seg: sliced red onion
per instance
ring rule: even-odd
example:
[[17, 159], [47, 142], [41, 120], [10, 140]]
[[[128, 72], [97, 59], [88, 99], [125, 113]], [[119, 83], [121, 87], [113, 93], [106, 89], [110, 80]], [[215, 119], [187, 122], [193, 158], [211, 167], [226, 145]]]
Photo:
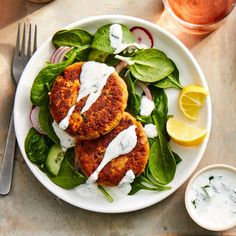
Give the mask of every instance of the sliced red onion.
[[117, 72], [118, 73], [119, 73], [125, 68], [128, 66], [127, 62], [123, 61], [120, 61], [118, 65], [117, 63], [117, 67], [116, 65], [115, 69]]
[[146, 45], [147, 46], [151, 48], [153, 48], [154, 44], [154, 41], [152, 35], [146, 28], [139, 26], [135, 26], [130, 29], [130, 30], [133, 34], [135, 38], [137, 43]]
[[54, 64], [55, 62], [55, 58], [59, 56], [57, 55], [60, 54], [64, 47], [60, 47], [54, 51], [50, 59], [50, 62]]
[[72, 48], [73, 47], [64, 46], [62, 47], [61, 47], [55, 50], [52, 56], [51, 57], [50, 62], [54, 64], [58, 63], [62, 61], [63, 61], [64, 58], [67, 52], [68, 53]]
[[72, 50], [72, 47], [68, 47], [70, 48], [65, 49], [60, 55], [57, 62], [62, 62], [66, 54], [71, 50]]
[[39, 115], [40, 107], [35, 107], [31, 110], [30, 115], [30, 120], [33, 127], [34, 128], [40, 133], [42, 134], [46, 134], [44, 130], [42, 128], [39, 121]]
[[152, 96], [151, 92], [146, 84], [140, 81], [138, 81], [137, 84], [144, 92], [148, 99], [152, 100]]

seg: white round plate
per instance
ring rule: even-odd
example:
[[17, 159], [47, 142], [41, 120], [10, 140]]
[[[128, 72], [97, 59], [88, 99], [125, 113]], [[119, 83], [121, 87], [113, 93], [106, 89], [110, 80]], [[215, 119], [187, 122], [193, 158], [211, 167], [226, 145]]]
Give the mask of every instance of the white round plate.
[[[211, 125], [211, 116], [212, 118], [210, 96], [208, 96], [205, 104], [201, 111], [200, 118], [194, 125], [207, 129], [208, 134], [203, 143], [199, 146], [192, 148], [185, 148], [171, 142], [172, 149], [177, 152], [183, 160], [177, 167], [175, 178], [169, 185], [172, 187], [171, 190], [160, 192], [154, 192], [142, 190], [135, 194], [113, 202], [113, 203], [108, 202], [106, 198], [97, 198], [95, 199], [82, 197], [74, 190], [66, 190], [59, 187], [50, 181], [50, 179], [33, 164], [27, 158], [24, 148], [24, 142], [30, 127], [29, 114], [32, 106], [30, 100], [30, 92], [33, 81], [37, 74], [44, 66], [46, 61], [48, 61], [54, 49], [50, 37], [35, 53], [27, 65], [23, 73], [17, 89], [14, 108], [14, 120], [16, 135], [20, 149], [25, 160], [30, 169], [36, 177], [47, 189], [60, 198], [73, 205], [81, 208], [97, 212], [110, 213], [116, 213], [133, 211], [147, 207], [159, 202], [177, 190], [187, 179], [191, 175], [201, 159], [205, 150], [208, 141]], [[105, 15], [103, 16], [89, 17], [69, 25], [66, 29], [70, 29], [78, 27], [84, 28], [94, 34], [101, 25], [112, 23], [119, 23], [127, 25], [128, 27], [137, 26], [142, 26], [149, 30], [153, 36], [155, 43], [153, 46], [163, 51], [176, 63], [180, 73], [180, 80], [183, 86], [190, 84], [199, 84], [208, 89], [206, 81], [200, 67], [188, 49], [177, 39], [172, 35], [160, 27], [154, 24], [141, 19], [127, 16], [115, 15]], [[180, 114], [177, 103], [179, 90], [175, 89], [167, 89], [169, 108], [169, 113], [184, 120], [185, 118]]]

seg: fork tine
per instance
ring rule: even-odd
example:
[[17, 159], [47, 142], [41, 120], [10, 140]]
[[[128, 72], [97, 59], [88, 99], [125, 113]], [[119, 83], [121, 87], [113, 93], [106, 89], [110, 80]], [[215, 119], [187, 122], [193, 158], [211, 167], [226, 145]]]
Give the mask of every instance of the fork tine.
[[19, 56], [20, 48], [20, 30], [21, 26], [19, 21], [18, 23], [18, 27], [17, 36], [16, 42], [15, 55]]
[[26, 34], [26, 28], [25, 30], [26, 27], [24, 22], [23, 34], [22, 41], [22, 46], [20, 54], [20, 56], [24, 56], [25, 54], [25, 48]]
[[27, 57], [30, 58], [31, 56], [31, 23], [29, 26], [28, 38], [27, 53]]
[[33, 54], [37, 49], [37, 25], [35, 25], [34, 34], [34, 41], [33, 50]]

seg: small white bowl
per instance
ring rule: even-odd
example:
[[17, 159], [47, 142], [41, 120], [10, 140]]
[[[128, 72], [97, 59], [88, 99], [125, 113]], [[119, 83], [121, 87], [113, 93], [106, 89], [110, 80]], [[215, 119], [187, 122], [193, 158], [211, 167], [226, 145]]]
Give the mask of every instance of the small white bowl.
[[213, 164], [215, 165], [210, 165], [204, 168], [199, 171], [193, 176], [188, 184], [188, 185], [185, 192], [185, 206], [190, 217], [199, 225], [204, 228], [208, 230], [217, 231], [222, 231], [227, 230], [236, 226], [236, 216], [230, 224], [221, 225], [220, 227], [217, 223], [214, 225], [208, 221], [205, 220], [196, 212], [190, 197], [191, 196], [190, 192], [193, 190], [191, 188], [195, 182], [199, 177], [204, 175], [207, 172], [211, 173], [212, 176], [213, 171], [220, 170], [224, 171], [226, 174], [225, 169], [228, 173], [233, 174], [233, 179], [235, 176], [235, 181], [233, 182], [236, 182], [236, 168], [233, 167], [228, 165], [222, 164]]

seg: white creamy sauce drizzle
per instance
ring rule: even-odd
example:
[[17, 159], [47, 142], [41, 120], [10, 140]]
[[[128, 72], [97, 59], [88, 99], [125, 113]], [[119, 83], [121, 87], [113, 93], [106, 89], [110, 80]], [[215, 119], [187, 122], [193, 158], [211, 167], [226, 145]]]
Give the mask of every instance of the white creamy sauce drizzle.
[[131, 169], [127, 171], [125, 175], [121, 180], [118, 185], [118, 187], [121, 187], [127, 184], [128, 184], [132, 183], [135, 178], [135, 177], [134, 173]]
[[140, 111], [140, 115], [145, 116], [150, 116], [155, 107], [155, 105], [153, 101], [148, 98], [147, 99], [147, 95], [146, 97], [145, 95], [141, 97]]
[[[131, 190], [131, 184], [135, 178], [135, 176], [132, 170], [128, 170], [125, 175], [120, 182], [117, 187], [104, 187], [107, 192], [111, 195], [113, 199], [120, 199], [128, 195], [128, 194]], [[80, 185], [77, 187], [76, 186], [76, 191], [82, 196], [92, 198], [100, 197], [104, 197], [104, 196], [98, 188], [96, 183], [92, 183], [88, 181], [84, 184]]]
[[236, 174], [228, 170], [216, 169], [207, 171], [197, 178], [192, 184], [188, 200], [191, 205], [191, 210], [197, 217], [202, 223], [214, 228], [219, 227], [224, 227], [231, 224], [236, 221]]
[[98, 185], [96, 183], [92, 183], [87, 181], [86, 183], [80, 185], [75, 188], [76, 192], [80, 195], [84, 197], [91, 198], [104, 197], [103, 193], [98, 189]]
[[77, 100], [77, 102], [81, 100], [83, 97], [88, 96], [87, 100], [85, 105], [81, 111], [81, 113], [83, 113], [89, 109], [93, 103], [97, 100], [100, 95], [103, 88], [106, 84], [109, 77], [115, 70], [115, 68], [113, 67], [108, 66], [104, 63], [100, 63], [92, 61], [83, 64], [83, 65], [80, 77], [80, 84], [81, 82], [79, 94]]
[[62, 130], [64, 130], [68, 127], [69, 123], [70, 116], [71, 116], [75, 108], [75, 105], [73, 105], [69, 110], [65, 118], [60, 121], [59, 126]]
[[123, 38], [122, 26], [118, 24], [112, 24], [110, 27], [110, 31], [109, 35], [110, 39], [110, 43], [111, 47], [115, 48], [116, 49], [120, 48], [122, 45], [122, 36]]
[[119, 24], [112, 24], [110, 27], [109, 34], [110, 40], [110, 44], [115, 50], [113, 54], [118, 54], [124, 50], [126, 49], [129, 53], [132, 52], [137, 49], [143, 49], [147, 48], [147, 46], [143, 44], [139, 44], [135, 42], [133, 43], [122, 43], [123, 35], [122, 26]]
[[93, 183], [94, 182], [98, 179], [98, 175], [99, 173], [103, 168], [106, 164], [118, 156], [127, 154], [133, 150], [137, 143], [137, 138], [135, 128], [136, 130], [136, 125], [132, 125], [118, 134], [109, 144], [107, 148], [103, 158], [101, 162], [97, 168], [89, 178], [88, 181]]
[[[81, 111], [81, 114], [87, 111], [91, 107], [93, 103], [95, 103], [101, 94], [102, 89], [103, 89], [106, 84], [109, 77], [115, 70], [115, 69], [116, 68], [112, 67], [105, 65], [107, 64], [90, 61], [83, 64], [80, 76], [80, 88], [76, 102], [78, 102], [83, 98], [87, 96], [89, 96], [88, 97], [84, 106]], [[63, 118], [59, 124], [59, 127], [64, 130], [68, 127], [70, 117], [74, 111], [75, 105], [73, 105], [69, 110], [66, 116], [66, 117]]]
[[60, 145], [61, 145], [63, 151], [65, 151], [69, 148], [74, 147], [76, 144], [76, 140], [72, 137], [59, 127], [59, 125], [54, 121], [53, 120], [52, 126], [54, 130], [60, 141]]
[[154, 138], [158, 136], [157, 130], [155, 125], [153, 124], [147, 124], [144, 126], [144, 130], [148, 138]]

